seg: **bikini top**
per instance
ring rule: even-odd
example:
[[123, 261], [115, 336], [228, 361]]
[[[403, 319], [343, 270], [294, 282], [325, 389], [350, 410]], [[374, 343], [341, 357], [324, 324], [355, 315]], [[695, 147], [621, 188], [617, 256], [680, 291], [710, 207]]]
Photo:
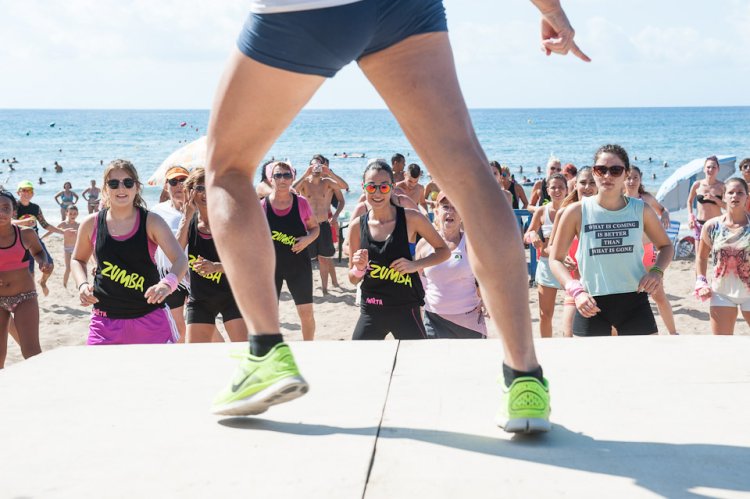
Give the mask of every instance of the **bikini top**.
[[11, 246], [4, 248], [0, 248], [0, 272], [16, 270], [28, 268], [30, 256], [29, 251], [23, 245], [19, 227], [14, 226], [15, 236], [15, 240]]
[[714, 200], [705, 199], [705, 196], [699, 193], [696, 197], [697, 202], [703, 204], [712, 204], [716, 205], [717, 204]]
[[72, 192], [70, 195], [66, 195], [64, 192], [60, 197], [61, 197], [61, 201], [67, 203], [72, 203], [72, 202], [74, 198]]

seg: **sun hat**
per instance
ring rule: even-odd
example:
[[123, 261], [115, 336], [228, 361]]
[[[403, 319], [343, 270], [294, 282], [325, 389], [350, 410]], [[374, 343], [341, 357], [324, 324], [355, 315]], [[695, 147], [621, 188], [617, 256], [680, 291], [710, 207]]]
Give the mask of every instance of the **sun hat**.
[[27, 180], [22, 180], [24, 181], [19, 182], [17, 188], [17, 190], [28, 189], [34, 190], [34, 185], [31, 181]]
[[165, 176], [166, 180], [170, 180], [176, 178], [189, 177], [189, 171], [185, 168], [181, 166], [171, 166], [167, 171]]

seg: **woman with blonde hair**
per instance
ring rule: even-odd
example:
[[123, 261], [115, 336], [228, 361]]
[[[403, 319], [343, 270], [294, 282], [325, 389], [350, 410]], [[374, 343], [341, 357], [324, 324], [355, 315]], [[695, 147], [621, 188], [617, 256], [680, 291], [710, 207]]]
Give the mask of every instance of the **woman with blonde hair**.
[[[147, 210], [141, 195], [142, 186], [135, 168], [131, 162], [119, 159], [111, 162], [105, 170], [103, 191], [104, 207], [96, 216], [89, 217], [81, 223], [73, 255], [72, 270], [82, 306], [94, 306], [89, 328], [87, 344], [170, 343], [177, 340], [177, 331], [164, 301], [174, 291], [187, 270], [187, 259], [169, 227], [163, 219]], [[171, 272], [161, 279], [154, 257], [157, 247], [161, 247], [172, 264]], [[93, 284], [88, 281], [87, 263], [93, 253], [97, 262]]]

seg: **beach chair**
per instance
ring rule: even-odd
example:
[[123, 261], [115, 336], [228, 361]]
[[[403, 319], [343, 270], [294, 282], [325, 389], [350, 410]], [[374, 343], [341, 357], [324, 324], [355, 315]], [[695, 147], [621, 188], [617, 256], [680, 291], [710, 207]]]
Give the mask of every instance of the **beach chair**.
[[[514, 209], [514, 213], [516, 217], [519, 229], [523, 235], [531, 222], [532, 214], [529, 210]], [[537, 264], [537, 253], [535, 248], [533, 245], [529, 245], [529, 261], [527, 265], [527, 268], [529, 276], [529, 284], [531, 287], [534, 283]]]
[[666, 230], [667, 234], [675, 249], [676, 250], [679, 239], [679, 231], [682, 224], [678, 221], [672, 220], [668, 229]]

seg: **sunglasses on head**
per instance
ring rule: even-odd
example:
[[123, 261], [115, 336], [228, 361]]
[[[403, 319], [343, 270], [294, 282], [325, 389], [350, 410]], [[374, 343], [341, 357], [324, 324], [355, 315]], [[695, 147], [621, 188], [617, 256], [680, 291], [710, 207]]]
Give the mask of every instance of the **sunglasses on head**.
[[289, 180], [293, 178], [293, 176], [291, 172], [285, 172], [281, 173], [275, 173], [273, 174], [273, 178], [277, 180], [284, 179]]
[[201, 184], [200, 184], [193, 186], [193, 190], [197, 191], [195, 192], [203, 193], [207, 190], [206, 189], [205, 185]]
[[393, 187], [391, 183], [387, 183], [379, 184], [372, 182], [370, 182], [363, 184], [364, 191], [370, 194], [374, 194], [379, 190], [381, 194], [386, 194], [392, 191], [392, 187]]
[[613, 177], [619, 177], [625, 172], [626, 168], [621, 165], [605, 166], [607, 165], [594, 165], [593, 170], [594, 174], [600, 177], [604, 176], [608, 173]]
[[130, 189], [134, 187], [136, 183], [134, 179], [130, 178], [126, 178], [121, 180], [117, 179], [111, 179], [107, 181], [107, 185], [110, 189], [114, 190], [119, 188], [121, 183], [126, 189]]
[[168, 180], [169, 185], [173, 187], [177, 186], [178, 184], [182, 184], [185, 182], [186, 178], [173, 178]]

